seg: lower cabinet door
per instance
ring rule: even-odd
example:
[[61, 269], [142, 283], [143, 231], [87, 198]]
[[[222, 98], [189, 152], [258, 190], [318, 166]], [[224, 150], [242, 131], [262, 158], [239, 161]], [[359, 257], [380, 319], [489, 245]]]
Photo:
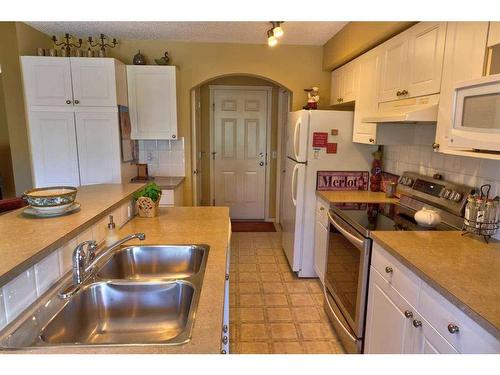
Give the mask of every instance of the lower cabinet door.
[[394, 289], [378, 273], [372, 266], [370, 272], [369, 294], [367, 312], [364, 353], [371, 354], [396, 354], [411, 353], [414, 339], [415, 332], [412, 328], [412, 320], [415, 314], [413, 307]]
[[108, 183], [121, 183], [121, 178], [120, 136], [119, 131], [118, 114], [114, 112], [95, 113], [85, 112], [75, 113], [80, 173], [81, 185], [86, 185]]
[[314, 267], [317, 274], [320, 279], [321, 283], [324, 284], [324, 276], [326, 265], [327, 248], [328, 234], [328, 230], [318, 221], [316, 221], [315, 226], [315, 231], [314, 254]]
[[416, 354], [458, 354], [458, 351], [435, 330], [425, 319], [418, 315], [416, 315], [412, 321], [413, 328], [415, 331], [413, 348], [412, 352]]

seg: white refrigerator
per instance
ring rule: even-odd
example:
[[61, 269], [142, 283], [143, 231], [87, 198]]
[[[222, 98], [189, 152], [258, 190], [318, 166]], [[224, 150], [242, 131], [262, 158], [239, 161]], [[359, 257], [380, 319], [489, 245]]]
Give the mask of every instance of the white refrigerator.
[[[281, 221], [282, 229], [282, 244], [291, 267], [300, 277], [317, 277], [314, 267], [314, 236], [317, 171], [369, 171], [372, 158], [371, 153], [377, 149], [373, 146], [352, 143], [353, 121], [353, 111], [305, 110], [289, 112], [286, 136], [286, 163], [283, 181]], [[327, 153], [325, 148], [319, 148], [318, 152], [313, 147], [313, 132], [328, 132], [328, 142], [337, 142], [337, 153]], [[337, 135], [331, 135], [331, 129], [336, 129]]]

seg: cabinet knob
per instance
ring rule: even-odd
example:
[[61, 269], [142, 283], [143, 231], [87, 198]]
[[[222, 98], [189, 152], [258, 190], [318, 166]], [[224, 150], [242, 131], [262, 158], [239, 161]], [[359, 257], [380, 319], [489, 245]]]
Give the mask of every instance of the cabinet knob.
[[375, 140], [372, 138], [370, 138], [369, 141], [370, 143], [374, 143]]
[[225, 276], [225, 280], [229, 280], [229, 274], [226, 274]]
[[71, 100], [67, 99], [69, 100], [66, 100], [66, 104], [71, 104]]
[[402, 96], [408, 95], [408, 91], [405, 89], [406, 90], [402, 90], [401, 93]]
[[176, 137], [175, 133], [174, 135], [173, 133], [172, 138], [175, 139]]
[[223, 326], [223, 333], [227, 333], [228, 331], [228, 326], [229, 325], [225, 324]]
[[412, 318], [413, 318], [413, 312], [409, 310], [405, 310], [404, 313], [405, 317], [409, 319]]
[[223, 344], [226, 345], [227, 345], [228, 341], [229, 341], [228, 336], [223, 336], [222, 341]]
[[402, 92], [398, 90], [396, 94], [398, 97], [402, 95]]
[[224, 349], [222, 349], [220, 353], [223, 354], [227, 354], [227, 351]]
[[320, 211], [324, 211], [324, 207], [320, 207]]
[[434, 150], [439, 150], [440, 146], [440, 144], [438, 143], [434, 143], [433, 142], [432, 147]]
[[452, 323], [450, 323], [447, 328], [448, 328], [448, 331], [452, 334], [458, 333], [459, 331], [459, 327], [456, 325]]
[[413, 322], [412, 322], [414, 327], [417, 328], [422, 326], [422, 322], [419, 320], [415, 320], [417, 319], [413, 320]]
[[339, 98], [337, 98], [337, 102], [340, 103], [341, 101], [341, 99]]
[[74, 102], [75, 104], [79, 104], [80, 103], [79, 100], [75, 100]]
[[388, 273], [388, 274], [393, 273], [393, 268], [389, 266], [386, 266], [385, 268], [385, 272]]

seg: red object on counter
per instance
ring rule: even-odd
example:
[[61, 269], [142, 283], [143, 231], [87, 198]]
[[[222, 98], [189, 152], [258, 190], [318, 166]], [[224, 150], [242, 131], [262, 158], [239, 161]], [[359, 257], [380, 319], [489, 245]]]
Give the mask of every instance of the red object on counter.
[[21, 208], [27, 206], [27, 203], [21, 198], [12, 198], [10, 199], [6, 199], [0, 200], [0, 213], [3, 213]]

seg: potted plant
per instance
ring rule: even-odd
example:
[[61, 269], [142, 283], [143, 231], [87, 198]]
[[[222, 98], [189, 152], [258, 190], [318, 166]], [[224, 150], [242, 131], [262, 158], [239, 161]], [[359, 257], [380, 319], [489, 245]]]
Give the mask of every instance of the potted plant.
[[136, 208], [138, 213], [140, 217], [153, 217], [157, 216], [158, 212], [158, 208], [161, 196], [161, 189], [156, 183], [152, 182], [147, 184], [144, 188], [138, 191], [134, 194], [134, 198], [136, 201]]

